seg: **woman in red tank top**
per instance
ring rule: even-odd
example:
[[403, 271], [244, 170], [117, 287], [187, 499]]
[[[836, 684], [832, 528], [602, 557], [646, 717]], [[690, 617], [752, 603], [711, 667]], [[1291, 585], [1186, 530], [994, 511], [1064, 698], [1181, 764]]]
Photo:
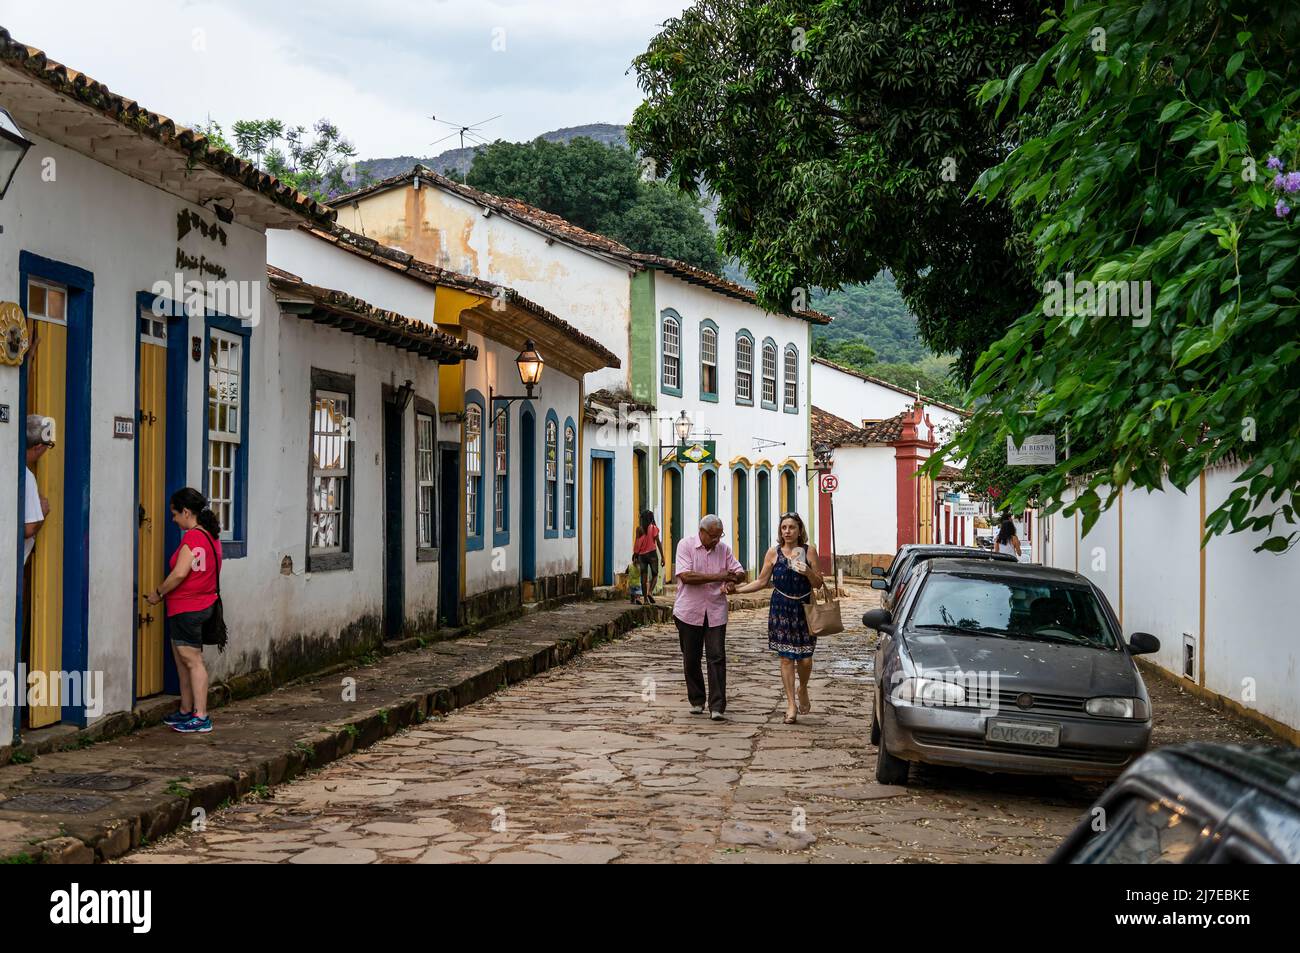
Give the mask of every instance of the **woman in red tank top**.
[[156, 591], [145, 596], [151, 606], [166, 601], [167, 626], [180, 683], [181, 703], [178, 711], [164, 718], [164, 722], [179, 732], [207, 733], [213, 729], [207, 710], [209, 679], [203, 657], [203, 627], [213, 613], [218, 593], [218, 580], [222, 559], [219, 522], [202, 494], [192, 488], [186, 487], [173, 493], [170, 501], [172, 520], [182, 531], [181, 543], [170, 559], [170, 573]]

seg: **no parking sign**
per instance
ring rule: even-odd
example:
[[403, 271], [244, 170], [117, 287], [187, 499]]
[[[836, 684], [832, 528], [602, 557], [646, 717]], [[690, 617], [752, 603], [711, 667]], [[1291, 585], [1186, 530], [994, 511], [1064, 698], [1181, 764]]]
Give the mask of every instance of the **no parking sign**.
[[834, 474], [826, 473], [820, 475], [820, 486], [821, 492], [828, 494], [835, 492], [838, 488], [838, 477]]

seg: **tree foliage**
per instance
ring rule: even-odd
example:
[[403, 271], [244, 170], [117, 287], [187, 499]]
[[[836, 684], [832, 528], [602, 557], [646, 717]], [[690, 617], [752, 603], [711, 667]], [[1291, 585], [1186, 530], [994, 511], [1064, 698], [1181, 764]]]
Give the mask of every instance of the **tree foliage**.
[[1035, 38], [1041, 5], [1033, 0], [824, 0], [813, 5], [800, 0], [701, 0], [665, 26], [634, 64], [645, 98], [629, 128], [629, 138], [676, 187], [692, 191], [702, 184], [719, 197], [720, 240], [724, 254], [740, 258], [768, 306], [788, 306], [795, 288], [828, 288], [869, 280], [889, 268], [932, 351], [958, 354], [962, 375], [969, 373], [977, 356], [1037, 297], [1014, 239], [1013, 219], [1005, 203], [970, 203], [964, 198], [979, 174], [1004, 159], [1016, 133], [1011, 123], [977, 106], [972, 93], [982, 82], [1006, 73], [1045, 43]]
[[722, 266], [714, 238], [695, 200], [646, 177], [633, 152], [625, 148], [580, 137], [567, 142], [549, 141], [540, 138], [527, 143], [495, 142], [479, 152], [464, 180], [471, 186], [495, 194], [515, 198], [558, 215], [583, 228], [616, 239], [637, 251], [677, 259], [716, 273]]
[[832, 342], [860, 340], [869, 343], [882, 363], [915, 363], [930, 357], [932, 353], [920, 340], [915, 316], [909, 311], [898, 290], [891, 274], [885, 271], [868, 283], [846, 285], [835, 291], [813, 293], [809, 303], [815, 309], [834, 316], [833, 324], [815, 327], [814, 336]]
[[206, 135], [213, 146], [234, 153], [287, 184], [321, 202], [327, 202], [333, 196], [366, 184], [372, 178], [368, 173], [358, 172], [355, 160], [358, 150], [329, 119], [318, 120], [309, 131], [305, 126], [291, 126], [278, 119], [237, 120], [232, 126], [229, 139], [220, 124], [210, 120], [195, 127], [196, 131]]
[[[1114, 498], [1107, 487], [1160, 487], [1164, 476], [1183, 489], [1210, 465], [1235, 457], [1248, 463], [1224, 503], [1206, 517], [1206, 539], [1227, 529], [1273, 532], [1260, 548], [1280, 552], [1296, 541], [1294, 500], [1300, 477], [1300, 329], [1295, 280], [1300, 273], [1300, 235], [1289, 203], [1300, 201], [1300, 138], [1297, 120], [1300, 8], [1284, 2], [1105, 0], [1067, 0], [1062, 13], [1042, 24], [1052, 47], [984, 87], [981, 97], [997, 113], [1032, 108], [1045, 89], [1068, 96], [1077, 106], [1019, 145], [1006, 161], [981, 176], [977, 193], [992, 204], [1007, 197], [1034, 222], [1030, 236], [1044, 296], [980, 360], [971, 392], [990, 401], [957, 443], [956, 454], [976, 457], [1012, 434], [1071, 431], [1070, 459], [1019, 482], [1013, 503], [1038, 494], [1057, 510], [1071, 480], [1079, 481], [1079, 497], [1065, 512], [1082, 511], [1085, 532]], [[1115, 300], [1062, 299], [1048, 281], [1108, 281], [1153, 297], [1149, 315], [1116, 315]]]

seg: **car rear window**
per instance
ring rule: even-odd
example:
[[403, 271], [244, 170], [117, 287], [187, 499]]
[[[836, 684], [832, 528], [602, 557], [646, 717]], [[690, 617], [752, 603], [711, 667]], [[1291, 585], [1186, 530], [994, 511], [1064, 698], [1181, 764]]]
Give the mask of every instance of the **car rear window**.
[[928, 579], [908, 620], [910, 626], [953, 627], [1008, 637], [1077, 644], [1110, 649], [1118, 648], [1117, 639], [1095, 594], [1087, 586], [1029, 578], [1002, 578], [943, 573], [933, 573]]

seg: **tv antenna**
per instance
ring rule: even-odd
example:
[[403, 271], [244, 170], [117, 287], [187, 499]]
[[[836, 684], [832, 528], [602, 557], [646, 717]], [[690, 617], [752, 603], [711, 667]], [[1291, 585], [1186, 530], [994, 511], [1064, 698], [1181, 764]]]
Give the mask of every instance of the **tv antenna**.
[[436, 145], [456, 136], [459, 136], [461, 150], [465, 148], [465, 142], [467, 135], [472, 145], [487, 145], [487, 140], [479, 132], [479, 128], [496, 119], [501, 117], [502, 113], [487, 119], [471, 124], [465, 124], [444, 120], [432, 115], [428, 118], [450, 128], [454, 131], [429, 145]]

